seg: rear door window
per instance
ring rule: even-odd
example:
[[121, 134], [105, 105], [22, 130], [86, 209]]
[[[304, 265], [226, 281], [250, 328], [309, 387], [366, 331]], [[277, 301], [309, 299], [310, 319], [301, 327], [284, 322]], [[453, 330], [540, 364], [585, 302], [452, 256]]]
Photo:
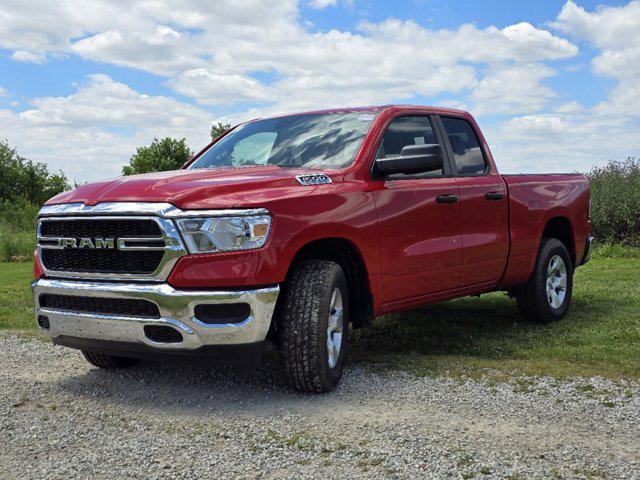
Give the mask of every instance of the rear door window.
[[487, 165], [480, 144], [472, 126], [467, 120], [449, 117], [440, 117], [453, 154], [453, 159], [455, 168], [458, 174], [467, 176], [472, 175], [482, 175], [486, 173]]

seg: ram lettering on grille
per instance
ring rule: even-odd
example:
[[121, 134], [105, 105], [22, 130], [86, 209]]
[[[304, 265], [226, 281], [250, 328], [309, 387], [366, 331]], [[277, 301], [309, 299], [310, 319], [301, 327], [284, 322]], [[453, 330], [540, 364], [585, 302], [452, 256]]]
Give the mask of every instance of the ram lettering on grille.
[[161, 221], [148, 218], [97, 218], [41, 218], [38, 227], [38, 248], [41, 261], [46, 271], [55, 273], [60, 272], [106, 275], [136, 275], [149, 276], [162, 273], [161, 269], [169, 259], [174, 259], [180, 255], [178, 242], [166, 236], [165, 225], [161, 226]]
[[99, 249], [103, 248], [107, 249], [111, 249], [115, 248], [115, 238], [82, 238], [78, 239], [74, 238], [58, 238], [56, 241], [56, 246], [63, 248], [78, 248]]

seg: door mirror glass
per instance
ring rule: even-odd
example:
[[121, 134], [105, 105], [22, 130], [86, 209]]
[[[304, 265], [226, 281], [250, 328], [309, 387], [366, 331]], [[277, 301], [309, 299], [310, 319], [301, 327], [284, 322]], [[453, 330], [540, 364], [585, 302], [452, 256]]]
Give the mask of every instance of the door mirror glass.
[[387, 176], [395, 174], [416, 174], [432, 172], [438, 170], [442, 170], [444, 163], [444, 157], [442, 149], [439, 144], [422, 144], [420, 145], [408, 145], [403, 147], [399, 156], [387, 158], [381, 158], [376, 161], [376, 172], [383, 176]]

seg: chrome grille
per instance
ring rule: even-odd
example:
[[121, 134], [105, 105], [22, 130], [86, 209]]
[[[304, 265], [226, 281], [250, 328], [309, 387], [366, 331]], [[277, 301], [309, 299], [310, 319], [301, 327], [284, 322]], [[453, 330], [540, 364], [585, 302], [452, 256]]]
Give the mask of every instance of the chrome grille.
[[159, 224], [152, 219], [142, 219], [138, 220], [124, 219], [119, 220], [99, 219], [94, 219], [90, 220], [80, 219], [73, 220], [69, 219], [43, 219], [41, 225], [41, 235], [49, 237], [117, 237], [115, 238], [128, 237], [159, 238], [162, 234]]
[[108, 273], [117, 274], [122, 273], [150, 275], [156, 270], [164, 255], [163, 251], [143, 251], [126, 252], [115, 250], [79, 250], [73, 251], [62, 249], [44, 249], [41, 256], [43, 264], [48, 270], [64, 272]]
[[154, 217], [122, 216], [86, 216], [80, 215], [76, 217], [41, 217], [38, 224], [38, 254], [46, 275], [75, 278], [100, 278], [148, 281], [164, 281], [178, 258], [186, 253], [178, 233], [172, 220]]

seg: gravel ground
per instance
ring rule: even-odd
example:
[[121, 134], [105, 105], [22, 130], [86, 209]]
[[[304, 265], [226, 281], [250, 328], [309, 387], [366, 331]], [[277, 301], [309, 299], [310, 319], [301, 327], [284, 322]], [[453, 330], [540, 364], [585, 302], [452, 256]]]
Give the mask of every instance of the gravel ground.
[[148, 364], [125, 371], [100, 371], [89, 366], [77, 352], [37, 340], [28, 340], [5, 333], [0, 336], [0, 477], [12, 479], [79, 478], [475, 478], [640, 478], [640, 386], [634, 383], [606, 381], [598, 378], [565, 380], [519, 377], [506, 382], [461, 380], [450, 378], [418, 378], [402, 373], [376, 373], [357, 365], [349, 368], [337, 392], [320, 396], [302, 395], [285, 390], [274, 359], [268, 360], [260, 370], [247, 371], [195, 364]]

